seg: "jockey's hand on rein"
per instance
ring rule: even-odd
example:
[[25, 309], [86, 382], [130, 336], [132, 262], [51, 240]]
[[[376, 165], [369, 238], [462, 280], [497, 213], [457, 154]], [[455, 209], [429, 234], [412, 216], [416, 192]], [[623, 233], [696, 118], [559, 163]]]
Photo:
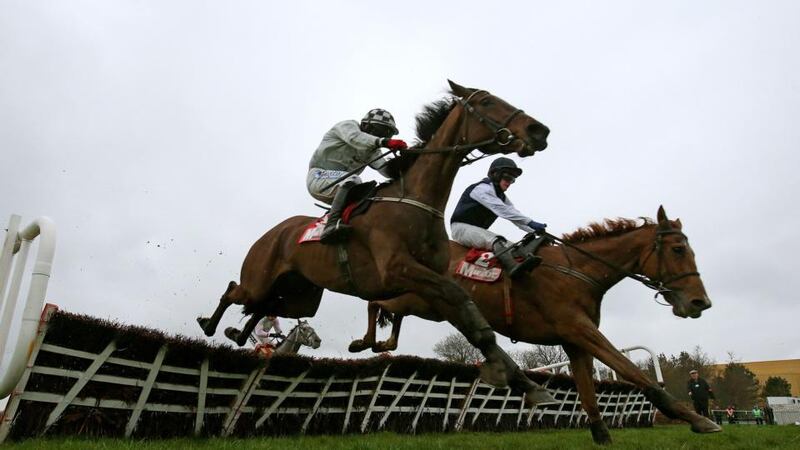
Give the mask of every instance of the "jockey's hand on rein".
[[529, 227], [539, 233], [544, 232], [547, 226], [547, 225], [543, 223], [539, 223], [535, 221], [531, 220], [527, 225]]
[[388, 148], [392, 150], [404, 150], [408, 148], [408, 147], [405, 141], [397, 139], [391, 139], [385, 138], [381, 140], [381, 146]]

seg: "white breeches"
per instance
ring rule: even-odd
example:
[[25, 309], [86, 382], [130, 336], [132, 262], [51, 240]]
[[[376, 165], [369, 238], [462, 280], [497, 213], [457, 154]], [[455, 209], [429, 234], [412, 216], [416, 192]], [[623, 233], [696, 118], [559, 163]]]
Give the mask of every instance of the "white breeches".
[[492, 244], [499, 235], [485, 229], [464, 223], [454, 222], [451, 225], [452, 239], [460, 244], [469, 248], [473, 248], [485, 250], [492, 250]]
[[[327, 204], [331, 204], [339, 185], [323, 191], [329, 184], [347, 173], [347, 171], [327, 170], [316, 168], [312, 168], [308, 171], [307, 178], [307, 188], [312, 197]], [[363, 182], [357, 175], [353, 175], [339, 182], [340, 185], [347, 181], [352, 181], [358, 184]]]

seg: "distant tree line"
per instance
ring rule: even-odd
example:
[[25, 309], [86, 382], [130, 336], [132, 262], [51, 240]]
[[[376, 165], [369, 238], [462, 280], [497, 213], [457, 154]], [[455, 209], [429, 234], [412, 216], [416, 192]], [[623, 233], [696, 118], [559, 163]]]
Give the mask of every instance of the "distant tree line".
[[[768, 396], [791, 396], [791, 385], [787, 380], [781, 377], [769, 377], [763, 386], [752, 371], [738, 361], [731, 352], [728, 356], [728, 362], [722, 370], [717, 372], [714, 367], [715, 363], [698, 345], [691, 353], [683, 351], [676, 355], [658, 355], [666, 390], [679, 399], [689, 401], [688, 392], [686, 388], [690, 370], [694, 369], [698, 370], [700, 377], [706, 379], [714, 392], [716, 398], [714, 402], [718, 408], [724, 408], [730, 405], [740, 408], [750, 408]], [[652, 361], [639, 362], [640, 367], [647, 371], [654, 377], [654, 369]]]

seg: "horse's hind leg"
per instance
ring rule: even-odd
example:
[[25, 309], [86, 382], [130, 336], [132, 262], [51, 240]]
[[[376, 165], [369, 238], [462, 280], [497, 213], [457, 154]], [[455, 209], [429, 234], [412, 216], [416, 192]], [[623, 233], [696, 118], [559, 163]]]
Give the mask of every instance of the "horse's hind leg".
[[583, 350], [573, 345], [564, 345], [563, 347], [569, 357], [574, 379], [578, 392], [582, 408], [586, 413], [588, 418], [593, 439], [596, 444], [604, 445], [612, 442], [611, 437], [606, 424], [602, 419], [598, 408], [594, 383], [592, 377], [592, 356]]
[[467, 293], [454, 281], [415, 262], [399, 261], [386, 268], [382, 277], [387, 284], [409, 289], [427, 302], [431, 308], [456, 327], [472, 345], [479, 349], [487, 360], [481, 367], [481, 377], [484, 381], [497, 387], [504, 387], [508, 385], [520, 389], [526, 393], [526, 402], [531, 405], [556, 401], [543, 387], [530, 380], [508, 354], [497, 345], [494, 332]]
[[243, 288], [233, 281], [231, 281], [228, 286], [225, 292], [220, 299], [217, 307], [210, 318], [198, 317], [197, 321], [204, 332], [209, 337], [214, 335], [217, 327], [224, 313], [231, 304], [236, 303], [241, 305], [246, 298], [246, 293]]
[[372, 348], [373, 352], [383, 352], [396, 350], [398, 346], [399, 334], [404, 316], [400, 314], [395, 314], [392, 321], [392, 328], [390, 336], [386, 341], [378, 342], [375, 343]]
[[258, 322], [266, 316], [266, 313], [258, 312], [254, 312], [248, 320], [241, 331], [232, 326], [225, 329], [225, 336], [232, 340], [239, 346], [243, 346], [247, 341], [249, 336], [250, 336]]
[[366, 333], [362, 339], [353, 340], [347, 349], [351, 352], [356, 353], [372, 347], [375, 343], [376, 335], [376, 326], [378, 319], [378, 315], [381, 308], [377, 302], [368, 302], [368, 327]]

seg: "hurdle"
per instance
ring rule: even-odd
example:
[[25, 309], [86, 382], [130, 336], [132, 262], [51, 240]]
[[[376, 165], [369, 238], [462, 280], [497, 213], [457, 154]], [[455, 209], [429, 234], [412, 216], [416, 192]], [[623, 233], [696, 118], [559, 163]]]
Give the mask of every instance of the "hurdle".
[[[299, 356], [276, 356], [266, 361], [249, 351], [210, 344], [203, 339], [167, 335], [160, 331], [59, 311], [55, 305], [43, 305], [55, 250], [55, 231], [51, 220], [40, 217], [19, 232], [20, 216], [12, 216], [0, 259], [0, 291], [3, 295], [2, 347], [14, 350], [2, 373], [2, 395], [12, 394], [0, 421], [0, 442], [43, 436], [97, 435], [138, 438], [155, 438], [189, 436], [263, 436], [362, 433], [388, 430], [403, 433], [454, 431], [513, 431], [552, 427], [587, 427], [587, 416], [581, 409], [573, 379], [565, 375], [530, 371], [527, 376], [546, 387], [558, 403], [527, 407], [523, 392], [490, 386], [479, 381], [479, 367], [411, 356], [382, 356], [362, 360], [322, 359]], [[612, 427], [651, 426], [656, 410], [640, 390], [627, 382], [595, 381], [602, 418]], [[27, 254], [35, 238], [39, 246], [17, 340], [11, 348], [9, 331], [25, 271]]]

